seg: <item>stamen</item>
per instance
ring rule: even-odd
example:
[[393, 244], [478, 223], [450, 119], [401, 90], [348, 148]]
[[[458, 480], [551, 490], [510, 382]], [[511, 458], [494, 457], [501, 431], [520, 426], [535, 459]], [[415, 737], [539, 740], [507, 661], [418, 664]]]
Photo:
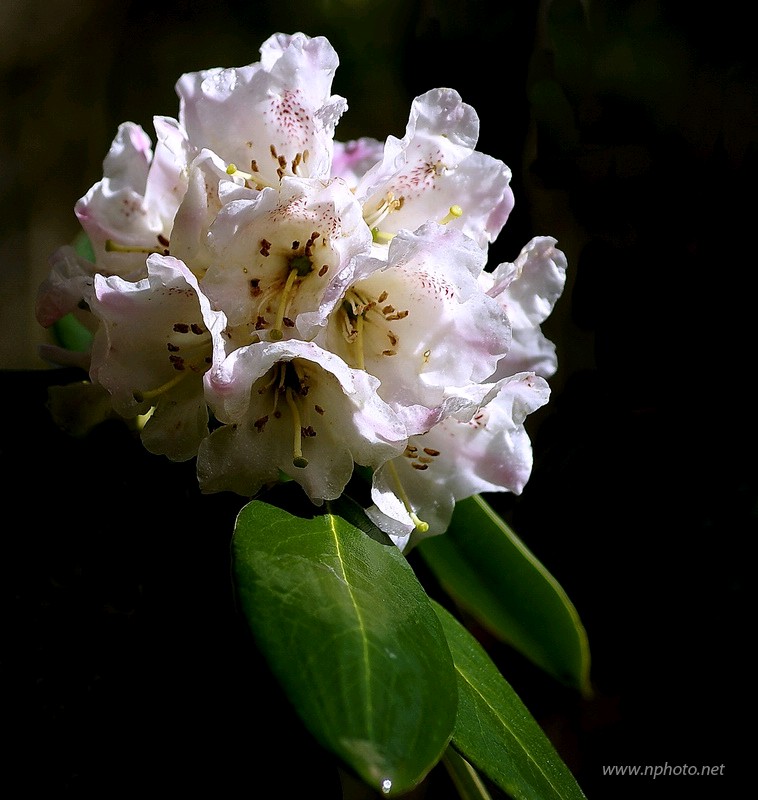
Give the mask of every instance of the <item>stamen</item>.
[[155, 389], [144, 391], [134, 390], [133, 397], [137, 403], [141, 403], [159, 396], [175, 386], [185, 377], [192, 372], [188, 370], [177, 372], [173, 378]]
[[293, 392], [291, 388], [287, 387], [285, 393], [285, 398], [293, 417], [293, 465], [299, 468], [303, 468], [308, 465], [308, 461], [303, 457], [301, 445], [302, 441], [302, 429], [301, 420], [297, 404], [293, 396]]
[[445, 225], [457, 218], [462, 217], [463, 211], [461, 207], [457, 205], [454, 205], [449, 208], [449, 213], [442, 219], [441, 219], [439, 224]]
[[355, 325], [356, 334], [354, 342], [354, 346], [356, 350], [357, 360], [357, 368], [361, 370], [365, 370], [365, 363], [363, 341], [363, 336], [364, 318], [362, 314], [356, 316]]
[[376, 226], [390, 213], [401, 208], [404, 202], [404, 198], [395, 199], [393, 192], [388, 192], [374, 211], [364, 216], [366, 224], [372, 229]]
[[235, 164], [231, 163], [226, 167], [226, 173], [231, 176], [235, 175], [239, 176], [246, 180], [254, 181], [254, 178], [252, 174], [238, 169]]
[[135, 253], [145, 253], [149, 254], [158, 253], [165, 255], [169, 253], [165, 248], [145, 247], [121, 245], [108, 238], [105, 243], [105, 251], [108, 252]]
[[271, 331], [271, 339], [275, 341], [281, 340], [283, 336], [282, 330], [284, 317], [290, 293], [295, 280], [298, 275], [298, 269], [292, 269], [289, 273], [287, 280], [281, 294], [279, 305], [274, 325]]
[[356, 368], [365, 370], [364, 341], [364, 331], [365, 315], [374, 308], [375, 302], [362, 296], [356, 289], [352, 288], [346, 294], [342, 306], [344, 325], [344, 335], [347, 342], [353, 346], [356, 358]]
[[421, 533], [426, 533], [429, 528], [429, 524], [418, 517], [413, 510], [408, 497], [401, 482], [393, 461], [389, 461], [387, 465], [392, 474], [398, 494], [406, 509], [415, 527], [415, 531]]

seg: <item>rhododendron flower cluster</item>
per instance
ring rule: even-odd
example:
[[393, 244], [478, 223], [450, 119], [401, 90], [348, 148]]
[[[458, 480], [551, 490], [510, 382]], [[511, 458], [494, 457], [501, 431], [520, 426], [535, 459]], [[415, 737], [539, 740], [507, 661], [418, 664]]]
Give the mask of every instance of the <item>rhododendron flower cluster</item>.
[[532, 467], [531, 445], [524, 426], [526, 416], [548, 402], [548, 379], [556, 369], [555, 349], [539, 329], [563, 290], [566, 262], [554, 239], [540, 236], [527, 244], [515, 261], [488, 268], [488, 248], [504, 227], [514, 202], [507, 165], [476, 150], [480, 120], [453, 89], [438, 88], [414, 99], [403, 138], [334, 141], [335, 127], [348, 104], [330, 91], [339, 58], [326, 38], [277, 34], [262, 44], [259, 62], [242, 67], [184, 74], [177, 82], [178, 118], [154, 117], [154, 140], [135, 122], [121, 124], [104, 161], [103, 176], [78, 202], [74, 210], [93, 252], [91, 261], [71, 246], [56, 251], [36, 304], [38, 320], [47, 327], [72, 313], [92, 331], [91, 349], [83, 354], [47, 346], [46, 359], [86, 367], [93, 393], [107, 396], [116, 414], [142, 420], [141, 437], [147, 450], [179, 462], [195, 458], [200, 486], [204, 492], [231, 491], [250, 498], [283, 475], [297, 482], [316, 505], [340, 497], [358, 464], [372, 477], [370, 518], [402, 548], [446, 529], [456, 502], [479, 492], [522, 491]]

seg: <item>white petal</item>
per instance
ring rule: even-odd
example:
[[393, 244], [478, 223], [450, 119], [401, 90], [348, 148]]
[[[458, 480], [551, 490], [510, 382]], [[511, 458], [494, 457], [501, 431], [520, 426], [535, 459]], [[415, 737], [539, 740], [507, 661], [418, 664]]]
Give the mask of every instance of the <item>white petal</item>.
[[383, 143], [370, 137], [364, 137], [343, 143], [335, 140], [332, 167], [332, 177], [342, 178], [349, 185], [351, 189], [355, 189], [361, 179], [369, 169], [377, 164], [382, 158], [384, 147]]
[[507, 311], [514, 328], [525, 328], [538, 326], [550, 315], [565, 286], [567, 262], [564, 252], [555, 247], [557, 241], [551, 237], [535, 237], [522, 250], [515, 262], [499, 264], [491, 275], [492, 286], [487, 292], [499, 301]]

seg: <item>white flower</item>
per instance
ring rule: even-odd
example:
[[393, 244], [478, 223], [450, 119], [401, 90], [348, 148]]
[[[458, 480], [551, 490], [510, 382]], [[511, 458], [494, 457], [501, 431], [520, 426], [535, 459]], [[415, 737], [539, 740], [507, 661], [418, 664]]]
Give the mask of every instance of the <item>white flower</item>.
[[185, 133], [175, 120], [165, 117], [154, 117], [154, 126], [158, 137], [154, 155], [150, 139], [139, 125], [128, 122], [121, 124], [104, 162], [104, 176], [76, 203], [75, 212], [92, 245], [99, 271], [131, 279], [144, 278], [146, 255], [150, 253], [168, 253], [174, 216], [187, 188], [187, 165], [191, 150]]
[[331, 94], [331, 85], [338, 62], [337, 55], [327, 39], [297, 33], [293, 35], [278, 34], [268, 39], [261, 48], [261, 61], [244, 67], [223, 69], [217, 68], [183, 75], [175, 85], [180, 101], [179, 119], [197, 149], [207, 148], [215, 152], [227, 163], [249, 175], [251, 182], [259, 187], [276, 186], [282, 176], [317, 177], [327, 178], [330, 172], [335, 124], [346, 108], [345, 99]]
[[423, 435], [410, 437], [404, 455], [389, 462], [378, 469], [373, 476], [372, 497], [374, 504], [367, 512], [373, 521], [390, 536], [401, 549], [413, 545], [425, 537], [445, 533], [456, 502], [478, 493], [508, 491], [520, 495], [529, 477], [532, 467], [532, 448], [524, 423], [527, 416], [549, 400], [549, 388], [545, 380], [528, 372], [501, 380], [493, 386], [480, 405], [465, 420], [449, 415]]
[[474, 149], [479, 136], [479, 119], [472, 107], [464, 103], [458, 93], [450, 89], [436, 89], [416, 98], [413, 103], [405, 135], [401, 140], [389, 135], [386, 141], [382, 160], [365, 173], [356, 186], [356, 195], [364, 206], [364, 215], [378, 241], [384, 241], [402, 228], [413, 230], [426, 222], [447, 220], [484, 248], [495, 239], [504, 225], [513, 206], [513, 195], [510, 187], [511, 171], [505, 164]]
[[152, 412], [142, 431], [142, 438], [147, 450], [182, 462], [195, 456], [200, 442], [208, 433], [208, 412], [204, 394], [203, 374], [211, 367], [214, 353], [213, 338], [218, 336], [225, 323], [223, 315], [212, 311], [208, 301], [199, 290], [195, 277], [181, 262], [171, 257], [152, 255], [147, 258], [147, 277], [136, 282], [129, 282], [117, 276], [95, 276], [91, 310], [101, 323], [93, 340], [90, 376], [92, 381], [103, 386], [111, 396], [113, 408], [126, 418]]
[[437, 88], [414, 99], [403, 137], [334, 142], [335, 127], [347, 105], [331, 88], [339, 59], [327, 39], [297, 33], [272, 35], [260, 48], [260, 61], [242, 67], [185, 73], [178, 81], [179, 119], [155, 116], [156, 146], [138, 124], [122, 123], [103, 163], [103, 176], [76, 205], [76, 213], [95, 253], [92, 262], [68, 247], [58, 249], [37, 295], [36, 314], [47, 327], [74, 313], [93, 334], [91, 352], [72, 354], [48, 346], [47, 357], [90, 370], [89, 413], [71, 414], [73, 399], [85, 396], [78, 390], [59, 395], [61, 415], [85, 428], [104, 415], [103, 391], [120, 416], [147, 418], [140, 434], [147, 449], [180, 462], [196, 456], [198, 479], [204, 492], [231, 491], [248, 497], [287, 474], [317, 504], [340, 497], [358, 464], [373, 472], [370, 516], [403, 549], [446, 529], [456, 502], [479, 492], [522, 491], [533, 465], [525, 418], [549, 399], [546, 379], [557, 369], [555, 347], [540, 331], [565, 285], [566, 258], [549, 236], [532, 239], [515, 261], [486, 272], [487, 249], [502, 229], [514, 204], [507, 165], [478, 151], [479, 116], [453, 89]]
[[313, 338], [351, 279], [354, 257], [371, 249], [371, 236], [362, 219], [360, 206], [344, 182], [337, 179], [328, 182], [309, 179], [283, 178], [279, 189], [265, 188], [252, 198], [236, 197], [221, 207], [210, 229], [208, 243], [213, 262], [201, 281], [203, 289], [217, 307], [225, 311], [234, 340], [244, 344], [261, 339], [301, 338], [307, 340]]
[[201, 444], [197, 467], [202, 490], [209, 492], [229, 490], [252, 497], [263, 485], [278, 480], [281, 470], [299, 483], [315, 503], [340, 497], [357, 463], [374, 469], [403, 451], [406, 440], [404, 424], [376, 394], [377, 380], [363, 371], [350, 369], [342, 360], [311, 342], [289, 340], [277, 342], [261, 342], [234, 350], [206, 376], [207, 393], [217, 419], [224, 424]]
[[510, 340], [510, 325], [502, 307], [481, 289], [476, 278], [485, 264], [485, 254], [474, 242], [457, 230], [432, 223], [421, 227], [414, 233], [402, 230], [390, 243], [387, 260], [363, 259], [341, 305], [332, 315], [323, 341], [328, 349], [338, 354], [353, 367], [364, 369], [379, 378], [381, 397], [398, 409], [422, 406], [431, 409], [443, 403], [446, 388], [485, 380], [493, 373], [499, 360], [507, 353]]

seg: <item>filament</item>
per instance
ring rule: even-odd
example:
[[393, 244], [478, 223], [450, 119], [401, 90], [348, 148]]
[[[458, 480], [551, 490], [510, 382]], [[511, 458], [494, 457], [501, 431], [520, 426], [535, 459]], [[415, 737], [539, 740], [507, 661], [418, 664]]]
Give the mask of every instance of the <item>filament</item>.
[[283, 338], [282, 326], [288, 300], [293, 284], [299, 272], [295, 269], [291, 269], [281, 295], [274, 326], [271, 331], [271, 339], [277, 341]]
[[426, 533], [429, 528], [429, 524], [418, 517], [413, 510], [408, 497], [406, 493], [396, 469], [393, 461], [388, 461], [387, 465], [392, 474], [398, 494], [404, 505], [406, 510], [415, 526], [415, 530], [420, 533]]
[[133, 395], [136, 402], [141, 403], [147, 400], [152, 400], [175, 386], [185, 377], [189, 374], [189, 371], [184, 370], [180, 372], [177, 372], [173, 378], [155, 389], [146, 391], [134, 390]]

